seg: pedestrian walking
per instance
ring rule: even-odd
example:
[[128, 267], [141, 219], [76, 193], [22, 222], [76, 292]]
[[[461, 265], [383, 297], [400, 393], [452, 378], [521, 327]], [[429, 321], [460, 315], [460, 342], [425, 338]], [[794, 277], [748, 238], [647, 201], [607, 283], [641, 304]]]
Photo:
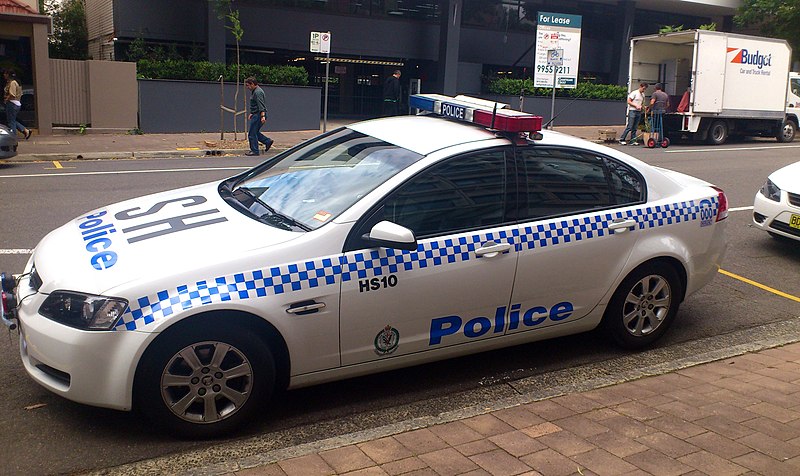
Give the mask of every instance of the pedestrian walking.
[[644, 92], [647, 88], [648, 84], [644, 82], [641, 82], [638, 89], [631, 91], [627, 97], [628, 113], [627, 124], [620, 137], [619, 144], [623, 145], [627, 145], [626, 138], [629, 131], [631, 134], [631, 143], [632, 145], [636, 144], [637, 133], [642, 114], [642, 110], [644, 99]]
[[383, 97], [383, 116], [393, 116], [400, 115], [400, 109], [402, 93], [402, 88], [399, 79], [401, 75], [400, 70], [395, 70], [392, 75], [388, 77], [384, 84]]
[[16, 134], [16, 131], [21, 132], [26, 140], [30, 138], [32, 132], [17, 120], [17, 116], [21, 108], [22, 89], [17, 80], [15, 72], [11, 70], [5, 70], [3, 74], [5, 82], [3, 101], [4, 100], [7, 124], [12, 133]]
[[256, 156], [260, 155], [259, 148], [259, 142], [264, 144], [266, 153], [273, 144], [273, 140], [266, 136], [260, 131], [261, 127], [265, 124], [267, 116], [265, 94], [263, 90], [258, 84], [257, 80], [253, 77], [249, 77], [245, 79], [245, 86], [251, 93], [249, 108], [248, 125], [248, 138], [250, 150], [244, 155], [251, 156]]

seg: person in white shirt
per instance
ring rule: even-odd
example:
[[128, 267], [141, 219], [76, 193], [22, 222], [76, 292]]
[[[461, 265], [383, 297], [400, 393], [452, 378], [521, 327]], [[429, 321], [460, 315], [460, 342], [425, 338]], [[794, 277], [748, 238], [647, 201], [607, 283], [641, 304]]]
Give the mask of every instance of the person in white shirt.
[[639, 123], [641, 119], [642, 109], [644, 101], [644, 91], [649, 87], [647, 83], [641, 82], [638, 89], [631, 91], [627, 97], [628, 113], [627, 124], [620, 138], [619, 143], [622, 145], [627, 145], [626, 138], [629, 131], [631, 134], [632, 145], [636, 143], [636, 136]]

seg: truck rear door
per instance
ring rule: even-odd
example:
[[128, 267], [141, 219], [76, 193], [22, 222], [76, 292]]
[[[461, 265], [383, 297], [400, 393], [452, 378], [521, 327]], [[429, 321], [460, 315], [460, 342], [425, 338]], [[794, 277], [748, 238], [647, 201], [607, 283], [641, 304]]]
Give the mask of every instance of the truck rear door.
[[694, 63], [695, 67], [693, 87], [694, 91], [693, 112], [698, 113], [718, 113], [722, 110], [725, 75], [727, 39], [724, 35], [703, 34], [699, 31], [697, 32]]

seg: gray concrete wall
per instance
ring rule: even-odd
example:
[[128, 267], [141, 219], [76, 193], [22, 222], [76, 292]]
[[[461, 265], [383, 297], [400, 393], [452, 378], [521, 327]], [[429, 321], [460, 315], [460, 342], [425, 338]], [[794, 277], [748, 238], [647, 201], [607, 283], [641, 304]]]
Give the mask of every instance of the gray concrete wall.
[[[191, 81], [151, 80], [139, 79], [139, 122], [141, 130], [146, 133], [207, 132], [220, 131], [220, 84], [215, 83]], [[321, 89], [317, 87], [302, 87], [262, 85], [266, 95], [268, 118], [263, 131], [318, 130], [320, 126], [321, 108]], [[225, 84], [224, 103], [226, 107], [233, 108], [235, 84]], [[234, 129], [232, 114], [225, 112], [223, 122], [224, 130], [231, 133]], [[243, 99], [249, 99], [249, 94], [242, 85], [238, 100], [239, 111], [243, 108]], [[240, 132], [244, 131], [245, 115], [239, 115], [237, 129]]]
[[[555, 105], [555, 112], [556, 118], [553, 124], [562, 126], [609, 125], [626, 124], [626, 106], [625, 101], [595, 100], [562, 98], [556, 98]], [[544, 124], [551, 120], [551, 98], [537, 97], [524, 97], [524, 111], [542, 116]], [[485, 99], [509, 104], [512, 109], [519, 110], [519, 96], [486, 95]]]

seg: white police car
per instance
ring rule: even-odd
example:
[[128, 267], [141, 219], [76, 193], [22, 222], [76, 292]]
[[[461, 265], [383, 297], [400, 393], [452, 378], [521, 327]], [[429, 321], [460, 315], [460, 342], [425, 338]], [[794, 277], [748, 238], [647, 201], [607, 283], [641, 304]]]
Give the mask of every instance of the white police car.
[[604, 327], [620, 345], [636, 349], [652, 343], [666, 331], [683, 300], [715, 277], [724, 251], [727, 202], [723, 191], [697, 179], [648, 165], [613, 149], [541, 129], [541, 118], [464, 98], [424, 95], [411, 98], [412, 106], [465, 120], [460, 122], [431, 115], [386, 118], [350, 125], [299, 145], [242, 174], [223, 181], [138, 198], [88, 212], [47, 235], [37, 246], [23, 274], [4, 280], [5, 323], [19, 327], [22, 361], [32, 378], [55, 393], [86, 404], [125, 410], [138, 407], [177, 433], [208, 437], [231, 429], [266, 410], [265, 401], [276, 388], [298, 387]]
[[800, 162], [796, 162], [771, 173], [762, 188], [757, 192], [754, 200], [753, 221], [757, 227], [768, 232], [772, 236], [778, 238], [800, 240]]

